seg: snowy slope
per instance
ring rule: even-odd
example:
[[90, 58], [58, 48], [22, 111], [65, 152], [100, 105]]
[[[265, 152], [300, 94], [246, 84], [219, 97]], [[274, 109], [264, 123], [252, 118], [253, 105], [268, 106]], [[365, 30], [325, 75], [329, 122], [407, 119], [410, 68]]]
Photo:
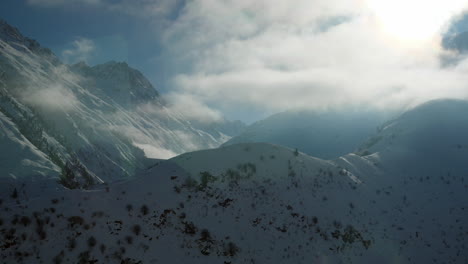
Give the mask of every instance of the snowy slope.
[[55, 178], [60, 172], [60, 168], [53, 163], [48, 159], [47, 155], [39, 150], [20, 133], [17, 127], [10, 119], [0, 112], [0, 146], [2, 146], [0, 153], [0, 174], [2, 174], [1, 178], [8, 177], [19, 180], [23, 179], [24, 177], [37, 176]]
[[[25, 177], [37, 173], [40, 179], [29, 177], [29, 181], [14, 180], [9, 173], [18, 167], [8, 167], [0, 181], [0, 257], [4, 263], [468, 263], [467, 159], [468, 105], [466, 101], [446, 100], [429, 102], [414, 109], [389, 122], [357, 151], [332, 160], [315, 158], [289, 148], [263, 143], [236, 144], [214, 149], [187, 153], [166, 161], [155, 162], [144, 158], [143, 151], [161, 153], [162, 148], [170, 154], [218, 142], [216, 137], [185, 120], [182, 115], [169, 111], [160, 100], [129, 107], [139, 100], [125, 101], [106, 92], [111, 86], [98, 85], [92, 74], [86, 75], [62, 65], [48, 53], [13, 29], [0, 26], [0, 102], [1, 148], [15, 150], [2, 157], [16, 165], [27, 159], [34, 161], [34, 166], [20, 166]], [[49, 161], [66, 163], [78, 176], [121, 180], [95, 186], [88, 190], [68, 190], [56, 182], [57, 168]], [[132, 86], [123, 86], [121, 95], [131, 91]], [[193, 145], [186, 147], [187, 138], [192, 138]], [[125, 179], [126, 174], [139, 176]], [[39, 102], [28, 98], [43, 98]], [[62, 100], [44, 100], [58, 97]]]
[[329, 159], [336, 158], [340, 156], [354, 151], [362, 141], [374, 133], [377, 127], [386, 120], [389, 115], [375, 111], [351, 111], [347, 112], [343, 111], [339, 112], [330, 111], [326, 112], [306, 111], [290, 111], [279, 113], [257, 122], [251, 125], [241, 134], [228, 141], [223, 145], [229, 145], [238, 143], [259, 142], [264, 142], [286, 146], [292, 148], [296, 148], [310, 155], [322, 158]]
[[[194, 175], [202, 175], [205, 170], [214, 175], [227, 175], [228, 168], [239, 170], [246, 161], [256, 164], [258, 175], [274, 178], [281, 187], [277, 189], [260, 184], [256, 186], [254, 190], [265, 188], [271, 195], [268, 199], [281, 197], [291, 203], [300, 203], [292, 208], [300, 207], [306, 212], [315, 211], [320, 218], [330, 221], [335, 217], [341, 220], [345, 219], [359, 230], [363, 230], [372, 243], [368, 250], [356, 254], [363, 257], [350, 257], [357, 263], [392, 263], [389, 259], [401, 263], [465, 263], [468, 259], [466, 252], [468, 213], [465, 208], [468, 203], [466, 179], [466, 155], [461, 152], [455, 153], [450, 157], [465, 161], [464, 163], [447, 163], [435, 162], [443, 159], [445, 149], [433, 149], [429, 152], [418, 152], [418, 144], [408, 145], [406, 155], [402, 155], [395, 143], [386, 147], [379, 153], [362, 157], [355, 154], [349, 154], [332, 161], [325, 162], [301, 155], [291, 157], [292, 150], [282, 150], [278, 146], [258, 145], [235, 145], [228, 148], [181, 155], [173, 160]], [[449, 118], [455, 114], [466, 116], [468, 109], [462, 109], [456, 104], [467, 102], [446, 101], [444, 102], [432, 102], [404, 114], [401, 122], [410, 116], [422, 115], [429, 119], [440, 117], [450, 120], [438, 129], [425, 127], [420, 123], [409, 122], [416, 131], [428, 133], [450, 133], [454, 125], [461, 126], [460, 120]], [[262, 156], [266, 158], [268, 152], [280, 157], [275, 163], [262, 166]], [[332, 177], [316, 184], [313, 167]], [[444, 146], [455, 140], [463, 140], [467, 134], [462, 132], [457, 139], [440, 137], [438, 146]], [[244, 190], [236, 196], [256, 201], [258, 196], [249, 197]], [[280, 181], [288, 175], [301, 175], [292, 181]], [[305, 234], [301, 233], [287, 241], [291, 244]], [[448, 107], [450, 111], [444, 111], [439, 103]], [[241, 208], [248, 212], [248, 203]], [[427, 156], [433, 158], [424, 162]], [[276, 205], [268, 204], [270, 208]], [[278, 212], [270, 214], [276, 216]], [[431, 167], [432, 171], [425, 169]]]
[[[2, 206], [12, 210], [3, 216], [4, 236], [5, 240], [1, 253], [7, 260], [31, 262], [40, 259], [46, 264], [55, 258], [67, 262], [75, 262], [81, 259], [98, 260], [102, 262], [119, 262], [123, 260], [146, 263], [255, 263], [308, 263], [315, 260], [348, 263], [354, 259], [362, 259], [359, 254], [371, 251], [372, 237], [357, 220], [360, 210], [351, 208], [349, 204], [355, 201], [345, 194], [353, 191], [358, 183], [328, 162], [300, 154], [295, 154], [292, 150], [264, 144], [234, 146], [218, 150], [197, 152], [183, 155], [170, 162], [163, 162], [155, 166], [138, 178], [130, 181], [109, 185], [93, 191], [66, 191], [48, 193], [36, 200], [24, 200], [20, 193], [18, 198], [5, 197]], [[204, 182], [196, 175], [188, 174], [176, 164], [184, 164], [196, 171], [195, 161], [216, 157], [222, 158], [212, 162], [222, 162], [211, 171], [218, 179]], [[232, 173], [224, 177], [220, 174], [223, 168], [229, 169], [232, 163]], [[246, 152], [245, 156], [239, 160], [227, 158], [232, 156], [237, 157]], [[367, 255], [365, 259], [374, 259], [376, 252]], [[20, 235], [27, 231], [31, 233], [23, 240]], [[242, 166], [244, 161], [255, 165]], [[29, 203], [27, 208], [20, 206], [24, 202]], [[13, 235], [9, 230], [11, 226], [15, 228]], [[260, 155], [265, 155], [265, 160], [260, 160]]]
[[[147, 166], [153, 158], [168, 158], [187, 151], [217, 147], [233, 135], [222, 128], [232, 125], [227, 121], [220, 122], [216, 127], [207, 129], [190, 121], [183, 115], [167, 108], [155, 89], [141, 73], [124, 63], [111, 62], [91, 67], [82, 63], [72, 66], [64, 65], [47, 49], [43, 48], [35, 41], [22, 36], [19, 31], [2, 21], [0, 27], [0, 110], [20, 127], [20, 131], [30, 142], [44, 153], [58, 166], [81, 170], [83, 175], [88, 175], [84, 181], [86, 185], [97, 182], [126, 178], [134, 175]], [[230, 129], [234, 133], [238, 132], [234, 129]]]
[[452, 172], [457, 173], [465, 173], [468, 156], [468, 114], [468, 102], [463, 100], [455, 100], [448, 99], [430, 101], [414, 108], [394, 120], [390, 121], [383, 125], [381, 130], [360, 146], [359, 154], [364, 155], [372, 154], [388, 165], [389, 170], [412, 173], [433, 174]]
[[[375, 209], [375, 214], [382, 214], [393, 227], [394, 235], [400, 242], [403, 256], [411, 256], [416, 263], [430, 262], [443, 263], [467, 263], [466, 246], [468, 215], [466, 210], [468, 185], [466, 176], [468, 157], [466, 146], [468, 130], [468, 101], [450, 99], [430, 101], [406, 112], [394, 120], [390, 121], [373, 137], [362, 145], [360, 154], [381, 169], [382, 177], [369, 175], [365, 181], [369, 194], [374, 193]], [[352, 154], [342, 158], [358, 156]], [[413, 250], [407, 247], [412, 244]]]
[[159, 96], [157, 92], [150, 82], [145, 78], [141, 72], [130, 67], [127, 63], [111, 61], [109, 62], [91, 67], [82, 62], [76, 64], [71, 66], [71, 70], [79, 74], [87, 79], [88, 83], [84, 83], [84, 86], [96, 87], [101, 96], [100, 97], [106, 96], [112, 101], [126, 108], [137, 105], [151, 102], [159, 99]]
[[[38, 260], [48, 263], [52, 260], [60, 260], [64, 263], [83, 261], [115, 263], [249, 263], [464, 263], [468, 260], [466, 238], [468, 215], [466, 211], [466, 187], [460, 186], [441, 187], [439, 180], [423, 181], [408, 179], [405, 186], [391, 186], [396, 182], [384, 179], [392, 177], [373, 165], [369, 158], [352, 155], [345, 158], [354, 168], [338, 165], [339, 161], [324, 161], [278, 146], [266, 144], [240, 144], [213, 150], [199, 151], [178, 156], [170, 161], [159, 162], [135, 179], [123, 182], [105, 185], [89, 191], [60, 191], [50, 192], [32, 200], [19, 193], [17, 198], [12, 190], [3, 194], [2, 205], [3, 210], [1, 234], [4, 240], [0, 254], [9, 262], [33, 263]], [[372, 175], [358, 175], [357, 171], [375, 171]]]

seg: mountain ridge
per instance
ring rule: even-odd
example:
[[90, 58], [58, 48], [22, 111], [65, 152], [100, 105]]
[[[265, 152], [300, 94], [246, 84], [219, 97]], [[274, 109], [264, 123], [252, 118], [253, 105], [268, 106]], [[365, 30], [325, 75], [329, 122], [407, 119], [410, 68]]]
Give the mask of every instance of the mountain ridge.
[[[52, 53], [44, 52], [40, 44], [25, 37], [15, 28], [3, 22], [0, 38], [0, 110], [11, 120], [33, 145], [37, 147], [62, 170], [62, 177], [67, 178], [68, 186], [82, 186], [86, 187], [99, 182], [131, 177], [151, 163], [152, 158], [164, 158], [195, 149], [216, 147], [236, 133], [236, 129], [229, 129], [221, 131], [225, 124], [229, 127], [230, 122], [224, 120], [214, 128], [204, 131], [205, 127], [192, 122], [181, 114], [166, 107], [161, 97], [148, 80], [137, 70], [132, 68], [126, 63], [110, 62], [92, 67], [83, 64], [67, 65], [60, 62]], [[3, 177], [9, 172], [0, 172]]]
[[86, 78], [90, 78], [94, 85], [100, 88], [105, 95], [125, 107], [131, 106], [135, 106], [139, 104], [148, 103], [156, 100], [160, 100], [159, 94], [153, 86], [140, 71], [130, 67], [126, 62], [109, 61], [105, 63], [92, 66], [88, 66], [83, 61], [70, 66], [72, 71], [79, 73]]
[[292, 148], [296, 148], [312, 156], [327, 159], [332, 159], [354, 151], [358, 147], [360, 143], [373, 134], [377, 127], [383, 122], [388, 114], [378, 112], [366, 111], [358, 112], [354, 111], [346, 112], [337, 112], [333, 111], [321, 112], [306, 110], [301, 111], [288, 111], [276, 114], [262, 120], [258, 121], [247, 127], [243, 133], [231, 139], [222, 145], [229, 145], [237, 143], [258, 142], [264, 142], [283, 145]]
[[[64, 215], [63, 220], [50, 220], [53, 225], [39, 226], [41, 232], [33, 233], [25, 240], [20, 240], [20, 234], [8, 234], [7, 243], [17, 243], [1, 252], [9, 260], [37, 258], [48, 261], [52, 259], [98, 261], [114, 260], [135, 263], [143, 262], [202, 263], [321, 263], [391, 263], [395, 260], [402, 264], [435, 262], [440, 263], [464, 263], [468, 258], [465, 250], [468, 215], [466, 209], [465, 164], [458, 164], [462, 170], [452, 170], [451, 174], [438, 170], [429, 171], [421, 170], [426, 163], [400, 163], [384, 152], [394, 152], [393, 144], [384, 144], [374, 153], [364, 156], [349, 154], [334, 160], [324, 160], [309, 156], [294, 149], [266, 143], [244, 143], [186, 153], [166, 161], [160, 161], [130, 180], [98, 186], [91, 192], [64, 193], [50, 192], [40, 200], [30, 201], [20, 191], [17, 198], [5, 197], [6, 206], [15, 203], [28, 203], [30, 207], [7, 211], [5, 225], [26, 230], [37, 228], [36, 223], [22, 227], [21, 219], [35, 217], [41, 221], [54, 214]], [[408, 116], [427, 113], [454, 101], [445, 101], [441, 106], [430, 102], [422, 108], [411, 110], [390, 122], [400, 123]], [[425, 152], [407, 152], [403, 158], [425, 159]], [[399, 169], [389, 169], [395, 164], [412, 168], [409, 173]], [[50, 201], [56, 201], [53, 213], [44, 210]], [[19, 256], [12, 253], [18, 248], [29, 254]], [[443, 153], [436, 153], [435, 157], [442, 157]], [[2, 194], [14, 194], [14, 190]], [[452, 127], [442, 126], [447, 131]], [[64, 249], [63, 245], [74, 245]], [[451, 115], [450, 111], [441, 116]], [[420, 123], [411, 124], [418, 127]]]
[[54, 62], [54, 63], [58, 63], [59, 61], [55, 54], [49, 49], [41, 46], [39, 42], [34, 39], [29, 38], [22, 35], [18, 28], [14, 27], [9, 24], [4, 20], [0, 17], [0, 38], [8, 43], [12, 43], [15, 48], [25, 51], [23, 47], [16, 45], [19, 43], [25, 46], [27, 49], [40, 55], [48, 57], [48, 59]]

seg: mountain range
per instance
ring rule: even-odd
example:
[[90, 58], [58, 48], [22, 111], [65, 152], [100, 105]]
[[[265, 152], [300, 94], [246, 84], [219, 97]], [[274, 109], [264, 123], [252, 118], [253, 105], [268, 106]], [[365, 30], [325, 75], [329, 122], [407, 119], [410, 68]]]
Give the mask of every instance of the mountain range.
[[356, 151], [360, 144], [369, 137], [373, 135], [381, 124], [394, 114], [387, 112], [380, 112], [376, 110], [360, 111], [355, 110], [346, 112], [340, 111], [333, 111], [321, 112], [309, 110], [303, 110], [299, 111], [288, 111], [276, 114], [254, 123], [246, 128], [243, 132], [227, 141], [224, 145], [229, 145], [241, 143], [259, 142], [263, 142], [276, 144], [299, 150], [309, 155], [325, 159], [334, 159], [351, 152]]
[[216, 147], [244, 129], [243, 123], [223, 120], [210, 125], [194, 121], [171, 109], [146, 78], [138, 71], [123, 62], [111, 62], [91, 67], [82, 62], [74, 65], [63, 64], [49, 49], [41, 47], [36, 41], [23, 36], [17, 29], [1, 20], [0, 25], [0, 116], [2, 128], [1, 147], [8, 156], [1, 160], [0, 173], [2, 178], [26, 179], [32, 177], [65, 178], [69, 187], [89, 186], [94, 183], [131, 177], [149, 164], [153, 158], [165, 158], [189, 151]]
[[[3, 22], [1, 29], [0, 55], [0, 167], [2, 171], [0, 187], [0, 257], [7, 263], [390, 263], [468, 263], [468, 181], [466, 173], [468, 154], [468, 101], [451, 99], [429, 101], [390, 118], [378, 113], [357, 114], [302, 112], [286, 112], [258, 122], [245, 130], [241, 124], [226, 121], [210, 125], [193, 122], [166, 107], [164, 100], [141, 74], [124, 63], [112, 62], [92, 67], [85, 64], [64, 65], [51, 53]], [[171, 159], [149, 159], [151, 151], [166, 154]], [[219, 146], [231, 137], [236, 135], [229, 143]]]
[[[468, 131], [468, 101], [440, 100], [429, 102], [409, 111], [391, 121], [361, 146], [362, 153], [351, 153], [332, 160], [325, 160], [309, 156], [296, 150], [266, 143], [245, 143], [187, 153], [165, 161], [160, 161], [130, 180], [94, 186], [90, 191], [54, 189], [49, 185], [31, 185], [11, 186], [2, 197], [2, 258], [14, 262], [97, 263], [101, 262], [132, 263], [412, 263], [465, 263], [468, 259], [466, 247], [468, 230], [466, 163], [468, 157], [466, 135]], [[40, 195], [33, 196], [31, 190], [39, 190]]]

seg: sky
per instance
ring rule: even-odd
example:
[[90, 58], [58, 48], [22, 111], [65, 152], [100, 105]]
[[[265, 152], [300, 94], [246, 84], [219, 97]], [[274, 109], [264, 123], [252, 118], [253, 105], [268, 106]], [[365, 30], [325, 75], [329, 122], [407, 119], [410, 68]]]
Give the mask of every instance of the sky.
[[369, 107], [398, 109], [411, 106], [434, 98], [468, 98], [468, 62], [465, 55], [444, 49], [441, 45], [441, 36], [468, 30], [468, 20], [464, 16], [468, 6], [467, 1], [457, 0], [435, 1], [413, 0], [269, 0], [1, 0], [0, 17], [19, 29], [25, 35], [39, 41], [42, 45], [50, 48], [66, 63], [86, 62], [93, 65], [113, 60], [125, 61], [142, 72], [167, 99], [181, 109], [217, 119], [222, 116], [232, 119], [240, 119], [249, 123], [274, 113], [291, 109], [313, 109], [318, 110]]

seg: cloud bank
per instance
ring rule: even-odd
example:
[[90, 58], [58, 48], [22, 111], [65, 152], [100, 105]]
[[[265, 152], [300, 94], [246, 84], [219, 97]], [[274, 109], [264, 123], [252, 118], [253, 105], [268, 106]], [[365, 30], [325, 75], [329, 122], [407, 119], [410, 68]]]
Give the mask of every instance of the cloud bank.
[[[158, 55], [158, 61], [171, 65], [170, 97], [174, 105], [188, 105], [182, 108], [188, 116], [217, 119], [220, 112], [237, 112], [240, 108], [260, 112], [277, 112], [292, 108], [322, 109], [361, 106], [388, 108], [408, 107], [434, 98], [468, 98], [468, 62], [458, 54], [445, 50], [441, 46], [441, 37], [453, 20], [465, 12], [468, 6], [465, 0], [430, 1], [418, 0], [314, 0], [277, 0], [202, 0], [182, 1], [159, 0], [119, 1], [97, 0], [29, 0], [30, 4], [46, 6], [79, 3], [148, 20], [164, 26], [155, 26], [154, 36], [164, 49], [164, 60]], [[73, 58], [87, 53], [85, 46], [76, 44], [74, 51], [67, 52]], [[448, 65], [441, 63], [442, 58], [458, 62]], [[161, 17], [169, 17], [177, 9], [177, 15], [161, 22]]]
[[192, 95], [188, 96], [187, 94], [179, 93], [166, 94], [166, 98], [169, 103], [167, 107], [168, 107], [169, 111], [179, 113], [183, 115], [184, 119], [197, 121], [208, 124], [209, 123], [218, 122], [223, 120], [222, 113], [209, 107], [202, 103], [201, 103], [203, 99]]
[[71, 90], [58, 83], [42, 87], [32, 87], [26, 90], [22, 97], [24, 101], [32, 105], [48, 111], [52, 111], [61, 110], [66, 112], [74, 110], [79, 106], [79, 101]]
[[[441, 67], [440, 56], [457, 56], [440, 48], [441, 36], [453, 17], [465, 10], [467, 4], [462, 1], [446, 1], [434, 4], [416, 0], [409, 4], [402, 0], [385, 6], [384, 1], [300, 0], [296, 1], [234, 1], [196, 0], [187, 3], [180, 17], [165, 31], [164, 40], [170, 52], [184, 64], [192, 65], [190, 71], [178, 74], [173, 79], [173, 85], [178, 93], [200, 99], [205, 103], [227, 111], [243, 106], [253, 105], [260, 109], [279, 111], [290, 108], [306, 108], [317, 109], [367, 105], [396, 108], [413, 105], [431, 99], [443, 97], [468, 98], [468, 78], [466, 61], [450, 67]], [[407, 23], [402, 25], [400, 19]]]

